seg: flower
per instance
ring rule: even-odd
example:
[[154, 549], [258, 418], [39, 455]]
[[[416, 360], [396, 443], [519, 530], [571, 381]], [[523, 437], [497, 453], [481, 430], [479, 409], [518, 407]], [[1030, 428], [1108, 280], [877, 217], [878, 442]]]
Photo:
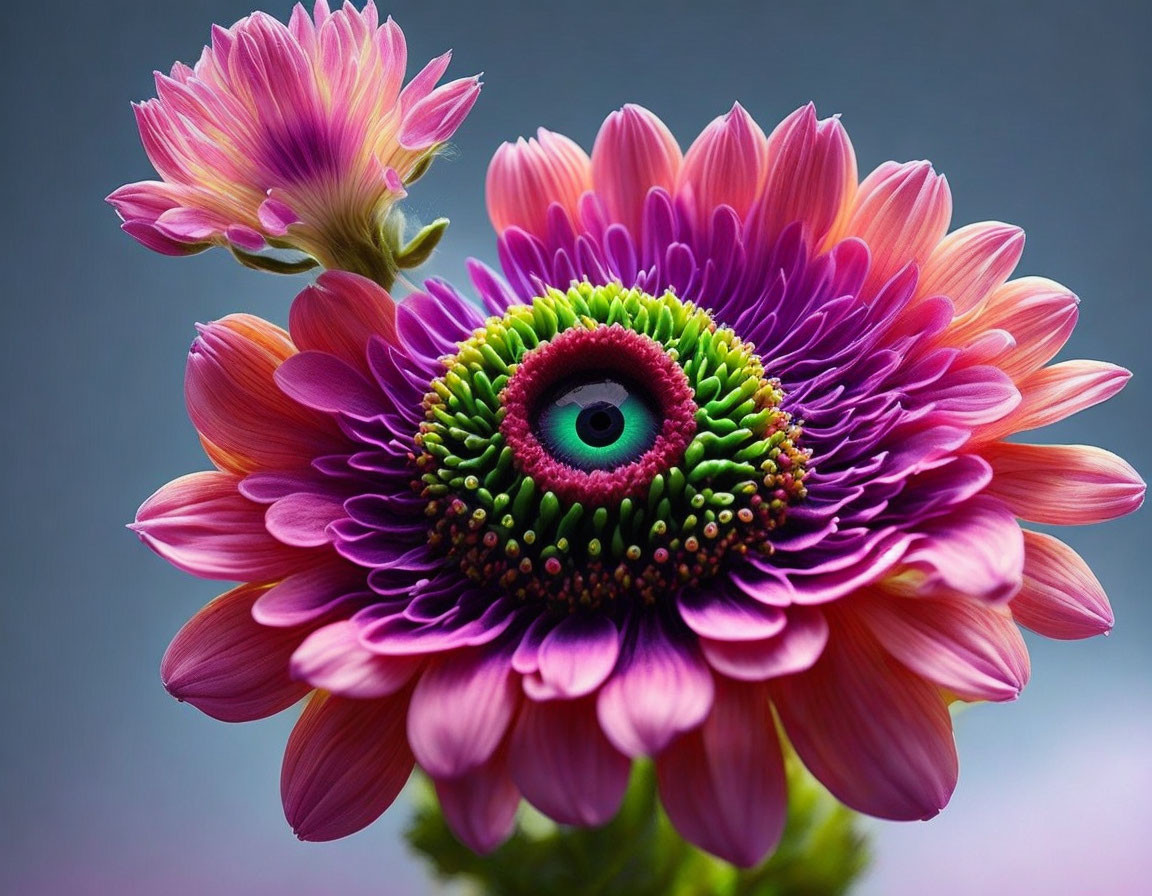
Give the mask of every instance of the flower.
[[[231, 246], [243, 257], [270, 246], [302, 250], [326, 266], [373, 274], [402, 251], [382, 228], [390, 211], [468, 114], [480, 91], [479, 78], [465, 78], [435, 87], [450, 62], [450, 52], [433, 60], [404, 87], [407, 52], [403, 32], [390, 18], [380, 26], [371, 0], [358, 12], [349, 2], [334, 13], [318, 0], [312, 18], [297, 4], [287, 26], [259, 11], [226, 29], [214, 27], [211, 42], [193, 68], [177, 62], [168, 76], [156, 73], [157, 97], [134, 106], [143, 145], [161, 180], [127, 184], [107, 197], [123, 220], [123, 229], [147, 247], [168, 255], [192, 254], [214, 245]], [[395, 263], [383, 275], [395, 274]]]
[[1018, 521], [1075, 524], [1115, 518], [1140, 505], [1145, 485], [1127, 463], [1098, 447], [1006, 443], [1006, 437], [1065, 417], [1120, 391], [1129, 373], [1100, 361], [1048, 364], [1073, 330], [1078, 299], [1058, 284], [1035, 277], [1009, 280], [1023, 246], [1019, 229], [991, 222], [948, 231], [949, 186], [927, 163], [884, 164], [858, 184], [853, 150], [840, 123], [802, 107], [766, 137], [740, 106], [708, 127], [684, 155], [653, 114], [631, 105], [608, 117], [590, 156], [556, 134], [501, 148], [490, 171], [488, 196], [506, 280], [475, 261], [470, 269], [483, 309], [440, 280], [397, 303], [368, 279], [330, 271], [295, 299], [287, 330], [241, 314], [204, 326], [188, 358], [188, 410], [215, 469], [173, 481], [142, 505], [134, 528], [150, 547], [188, 573], [244, 583], [207, 606], [177, 635], [162, 664], [172, 694], [223, 720], [261, 718], [314, 692], [288, 743], [281, 786], [287, 818], [302, 839], [334, 839], [363, 827], [387, 808], [417, 763], [433, 780], [448, 825], [474, 850], [489, 850], [508, 836], [521, 797], [561, 824], [600, 825], [617, 811], [635, 757], [654, 757], [663, 807], [686, 839], [738, 865], [756, 864], [780, 839], [787, 803], [781, 730], [809, 770], [846, 806], [887, 819], [928, 819], [947, 804], [958, 774], [948, 703], [1015, 698], [1030, 674], [1018, 623], [1055, 638], [1083, 638], [1111, 628], [1107, 598], [1083, 560], [1053, 536], [1022, 531]]

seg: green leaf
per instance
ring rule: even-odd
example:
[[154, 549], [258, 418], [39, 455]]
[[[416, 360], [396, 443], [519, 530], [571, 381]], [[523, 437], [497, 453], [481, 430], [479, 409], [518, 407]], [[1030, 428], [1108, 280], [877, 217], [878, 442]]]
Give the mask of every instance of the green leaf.
[[439, 218], [430, 224], [424, 227], [401, 249], [394, 256], [397, 266], [402, 269], [408, 269], [416, 267], [426, 262], [442, 238], [449, 224], [449, 220], [445, 218]]

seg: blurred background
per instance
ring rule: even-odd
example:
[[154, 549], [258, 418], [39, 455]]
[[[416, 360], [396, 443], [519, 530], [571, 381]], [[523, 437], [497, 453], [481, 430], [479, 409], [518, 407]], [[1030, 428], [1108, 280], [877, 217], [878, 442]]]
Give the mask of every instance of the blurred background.
[[[298, 844], [282, 818], [278, 792], [280, 753], [294, 714], [237, 727], [215, 722], [165, 695], [156, 669], [169, 638], [220, 586], [186, 577], [152, 555], [123, 528], [139, 503], [164, 481], [206, 465], [182, 405], [182, 374], [194, 323], [244, 309], [284, 323], [291, 298], [304, 282], [244, 270], [221, 251], [173, 261], [150, 253], [122, 234], [103, 197], [121, 183], [151, 177], [127, 104], [153, 95], [149, 71], [196, 58], [213, 22], [228, 24], [249, 11], [252, 0], [106, 0], [91, 4], [18, 3], [5, 9], [2, 69], [5, 283], [0, 341], [3, 585], [0, 638], [0, 891], [16, 894], [421, 894], [435, 891], [399, 836], [408, 813], [401, 803], [365, 832], [332, 844]], [[462, 279], [465, 256], [495, 260], [482, 198], [485, 165], [499, 142], [547, 125], [589, 146], [604, 115], [629, 100], [651, 107], [686, 143], [737, 98], [767, 129], [810, 98], [823, 116], [842, 112], [863, 172], [888, 159], [930, 158], [950, 178], [957, 224], [996, 217], [1025, 227], [1029, 240], [1020, 271], [1057, 278], [1082, 296], [1080, 325], [1063, 356], [1108, 359], [1136, 371], [1120, 397], [1042, 435], [1048, 441], [1101, 443], [1151, 473], [1152, 307], [1148, 293], [1152, 55], [1146, 52], [1152, 6], [1106, 0], [1087, 7], [1046, 2], [789, 3], [767, 2], [395, 2], [381, 5], [406, 29], [413, 66], [454, 47], [453, 77], [485, 71], [485, 89], [449, 160], [439, 162], [405, 207], [424, 222], [446, 213], [454, 225], [427, 272]], [[1146, 568], [1152, 513], [1062, 535], [1091, 562], [1113, 600], [1118, 625], [1111, 637], [1064, 645], [1032, 638], [1034, 681], [1015, 705], [975, 706], [957, 719], [962, 775], [950, 808], [929, 824], [872, 823], [877, 858], [861, 894], [1137, 893], [1152, 875], [1152, 651], [1152, 613]], [[288, 2], [268, 0], [267, 11], [286, 19]]]

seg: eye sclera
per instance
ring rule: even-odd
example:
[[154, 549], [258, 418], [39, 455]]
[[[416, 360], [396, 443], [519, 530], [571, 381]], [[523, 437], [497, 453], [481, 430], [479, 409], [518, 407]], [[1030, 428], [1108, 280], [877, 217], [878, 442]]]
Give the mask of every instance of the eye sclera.
[[[524, 355], [503, 392], [502, 401], [507, 414], [499, 426], [523, 473], [533, 478], [542, 489], [551, 490], [565, 502], [603, 505], [643, 494], [654, 477], [680, 462], [696, 431], [696, 407], [691, 386], [679, 365], [658, 343], [639, 333], [614, 324], [567, 330]], [[539, 439], [535, 421], [541, 398], [566, 379], [578, 374], [646, 383], [659, 423], [651, 446], [633, 460], [609, 469], [582, 470], [558, 460]]]

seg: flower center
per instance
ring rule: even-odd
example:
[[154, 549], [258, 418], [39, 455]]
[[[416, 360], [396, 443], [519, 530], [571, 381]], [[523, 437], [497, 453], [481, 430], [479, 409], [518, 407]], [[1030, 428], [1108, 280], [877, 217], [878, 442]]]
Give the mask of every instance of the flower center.
[[416, 487], [428, 500], [429, 542], [473, 580], [493, 585], [520, 597], [567, 608], [617, 606], [629, 600], [650, 601], [715, 575], [727, 557], [754, 551], [772, 553], [768, 534], [783, 524], [788, 506], [804, 497], [807, 454], [798, 445], [802, 430], [780, 406], [783, 396], [777, 381], [767, 378], [759, 358], [731, 329], [717, 325], [706, 312], [669, 294], [657, 297], [611, 285], [598, 288], [584, 283], [565, 293], [553, 291], [486, 323], [450, 357], [425, 398], [425, 421], [416, 437]]

